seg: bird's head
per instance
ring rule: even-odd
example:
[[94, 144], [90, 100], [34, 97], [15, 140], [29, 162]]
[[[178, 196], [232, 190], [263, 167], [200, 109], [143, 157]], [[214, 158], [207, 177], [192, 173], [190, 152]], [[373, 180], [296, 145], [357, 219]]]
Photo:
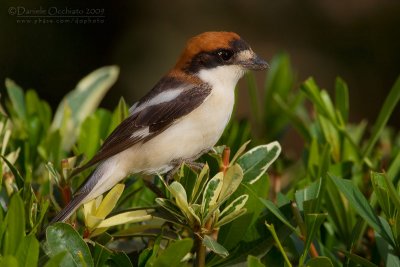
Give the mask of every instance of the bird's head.
[[263, 70], [267, 68], [268, 64], [254, 53], [248, 44], [238, 35], [232, 32], [205, 32], [194, 37], [189, 40], [182, 54], [175, 67], [176, 70], [179, 70], [191, 75], [204, 76], [218, 76], [219, 79], [226, 79], [231, 80], [236, 84], [237, 80], [242, 77], [247, 70]]

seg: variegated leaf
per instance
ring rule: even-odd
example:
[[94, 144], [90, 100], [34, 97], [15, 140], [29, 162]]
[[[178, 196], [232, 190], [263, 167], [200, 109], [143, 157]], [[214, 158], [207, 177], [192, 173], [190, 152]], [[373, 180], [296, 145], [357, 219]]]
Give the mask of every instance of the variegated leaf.
[[[63, 148], [67, 150], [73, 145], [78, 134], [77, 130], [86, 117], [92, 114], [97, 107], [104, 96], [117, 79], [119, 72], [119, 68], [116, 66], [106, 66], [91, 73], [81, 80], [77, 85], [75, 89], [66, 95], [58, 107], [51, 126], [52, 131], [63, 128]], [[67, 124], [65, 124], [66, 117], [70, 117]], [[64, 122], [64, 128], [62, 126]]]
[[205, 190], [203, 194], [202, 205], [202, 212], [203, 218], [208, 216], [209, 210], [213, 208], [215, 205], [219, 196], [219, 194], [222, 188], [223, 174], [221, 171], [220, 173], [216, 174], [207, 184], [205, 188]]
[[242, 215], [247, 211], [243, 208], [246, 203], [248, 199], [248, 195], [246, 194], [242, 195], [236, 199], [231, 203], [223, 210], [219, 216], [218, 223], [217, 221], [216, 227], [219, 227], [229, 222]]
[[192, 195], [191, 203], [196, 203], [201, 194], [204, 190], [204, 188], [206, 185], [207, 180], [209, 176], [209, 168], [208, 164], [206, 164], [198, 176], [196, 180]]
[[190, 211], [189, 210], [189, 205], [187, 199], [187, 195], [185, 190], [183, 186], [178, 182], [174, 181], [168, 188], [171, 193], [174, 197], [176, 202], [176, 204], [182, 211], [191, 223], [192, 221], [193, 223], [193, 217]]
[[276, 160], [279, 155], [281, 151], [281, 145], [277, 141], [264, 145], [258, 146], [250, 150], [241, 156], [236, 162], [242, 167], [244, 175], [243, 182], [252, 184], [256, 182], [267, 170], [270, 165]]
[[239, 157], [240, 156], [243, 154], [247, 147], [247, 145], [252, 141], [250, 140], [249, 140], [243, 144], [237, 151], [234, 156], [231, 160], [230, 162], [230, 166], [231, 166], [236, 163], [236, 161]]
[[201, 208], [200, 205], [196, 204], [189, 206], [189, 211], [194, 219], [196, 220], [198, 224], [201, 224], [201, 221], [199, 215], [201, 214], [200, 211]]
[[234, 165], [228, 168], [225, 174], [223, 179], [223, 183], [220, 195], [217, 201], [221, 204], [231, 195], [236, 191], [241, 182], [243, 178], [243, 171], [239, 164], [234, 164]]

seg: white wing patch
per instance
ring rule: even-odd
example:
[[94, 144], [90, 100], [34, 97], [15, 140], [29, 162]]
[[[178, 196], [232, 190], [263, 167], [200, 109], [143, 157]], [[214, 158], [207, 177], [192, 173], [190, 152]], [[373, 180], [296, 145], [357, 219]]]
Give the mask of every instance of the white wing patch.
[[139, 102], [135, 102], [129, 109], [129, 113], [131, 114], [135, 113], [135, 110], [138, 105]]
[[152, 98], [144, 103], [143, 103], [139, 105], [136, 104], [132, 106], [130, 110], [132, 114], [139, 112], [148, 107], [171, 101], [178, 97], [187, 87], [178, 87], [178, 88], [170, 90], [164, 91], [156, 95]]
[[147, 128], [144, 128], [140, 130], [134, 132], [131, 136], [132, 139], [141, 138], [142, 138], [148, 135], [149, 133], [149, 127], [145, 127]]

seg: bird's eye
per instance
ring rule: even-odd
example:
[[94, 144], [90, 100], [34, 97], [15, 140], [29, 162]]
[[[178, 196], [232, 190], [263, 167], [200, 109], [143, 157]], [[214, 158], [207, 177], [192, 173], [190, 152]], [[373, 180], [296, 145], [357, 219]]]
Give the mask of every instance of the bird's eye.
[[234, 51], [228, 50], [221, 50], [217, 51], [217, 53], [218, 57], [222, 59], [223, 61], [227, 61], [231, 59], [234, 53], [232, 52]]

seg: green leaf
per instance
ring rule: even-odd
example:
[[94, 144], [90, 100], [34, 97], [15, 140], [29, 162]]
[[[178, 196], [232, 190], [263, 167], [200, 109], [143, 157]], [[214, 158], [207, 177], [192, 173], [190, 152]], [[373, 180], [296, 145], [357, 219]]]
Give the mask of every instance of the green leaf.
[[16, 182], [19, 189], [22, 189], [24, 185], [25, 182], [23, 177], [22, 176], [12, 163], [7, 160], [8, 159], [1, 155], [0, 156], [4, 161], [7, 165], [16, 179]]
[[300, 211], [303, 211], [304, 209], [304, 202], [311, 200], [316, 199], [318, 195], [320, 184], [320, 183], [321, 182], [317, 181], [310, 184], [310, 185], [303, 189], [296, 191], [295, 196], [296, 202], [298, 206]]
[[37, 266], [39, 253], [39, 243], [37, 239], [32, 235], [28, 235], [30, 236], [25, 236], [23, 240], [19, 246], [16, 256], [18, 260], [19, 264], [20, 267], [22, 267]]
[[[384, 177], [386, 175], [374, 172], [371, 172], [371, 180], [377, 199], [385, 214], [388, 219], [393, 219], [396, 214], [396, 209], [394, 204], [392, 200], [391, 201], [392, 196], [390, 195], [389, 194], [388, 188]], [[394, 199], [398, 196], [395, 194]]]
[[296, 228], [291, 225], [289, 221], [279, 209], [271, 201], [261, 198], [260, 199], [260, 200], [270, 212], [271, 212], [283, 223], [287, 226], [294, 232], [296, 232]]
[[306, 240], [304, 248], [304, 250], [300, 259], [300, 264], [298, 265], [302, 266], [302, 264], [305, 260], [307, 256], [311, 244], [319, 230], [322, 224], [325, 220], [327, 218], [327, 214], [306, 214], [305, 218], [306, 232], [307, 230], [306, 236]]
[[93, 114], [89, 116], [83, 121], [78, 138], [77, 147], [79, 152], [86, 156], [87, 160], [91, 159], [96, 153], [101, 145], [101, 141], [105, 139], [108, 129], [111, 117], [109, 112], [101, 109], [99, 109]]
[[14, 256], [10, 255], [7, 255], [3, 257], [0, 257], [0, 266], [11, 267], [19, 267], [18, 261], [17, 260]]
[[[400, 259], [398, 255], [395, 255], [395, 249], [384, 239], [378, 234], [380, 233], [375, 233], [376, 235], [376, 246], [378, 250], [379, 254], [383, 260], [385, 264], [384, 266], [391, 267], [400, 267]], [[396, 223], [400, 223], [399, 221]]]
[[66, 250], [53, 256], [48, 260], [44, 266], [45, 267], [60, 267], [62, 262], [63, 261], [67, 254]]
[[[204, 176], [207, 172], [206, 170], [202, 169], [203, 170], [199, 174], [191, 168], [185, 164], [181, 164], [180, 170], [174, 178], [174, 180], [180, 183], [181, 183], [188, 195], [187, 194], [188, 202], [191, 203], [196, 203], [192, 200], [196, 197], [196, 194], [200, 194], [203, 192], [201, 192], [196, 191], [200, 188], [194, 188], [197, 186], [205, 186], [206, 181], [202, 181], [203, 178], [209, 178]], [[209, 167], [205, 165], [204, 168], [208, 168]], [[195, 184], [199, 182], [204, 184], [199, 184]]]
[[368, 202], [359, 190], [354, 185], [351, 181], [342, 179], [333, 176], [329, 176], [334, 183], [340, 192], [342, 192], [348, 200], [350, 204], [355, 210], [372, 228], [383, 236], [386, 240], [392, 244], [394, 244], [393, 236], [386, 232], [381, 222], [376, 214], [372, 208], [368, 203]]
[[[211, 266], [231, 266], [245, 262], [246, 262], [248, 255], [265, 255], [276, 245], [275, 240], [269, 230], [264, 226], [265, 221], [269, 222], [274, 225], [277, 239], [282, 241], [282, 243], [287, 244], [287, 237], [293, 233], [286, 225], [282, 223], [271, 213], [258, 213], [258, 207], [256, 208], [247, 205], [251, 211], [242, 216], [236, 220], [220, 228], [218, 242], [230, 251], [230, 255], [226, 258], [222, 259], [216, 256], [207, 261], [207, 264]], [[280, 208], [286, 218], [290, 218], [292, 211], [290, 204], [288, 204]], [[266, 189], [260, 185], [258, 181], [255, 185], [257, 189], [260, 187], [260, 192]], [[264, 207], [257, 198], [257, 203], [260, 203], [261, 209], [264, 210]], [[252, 221], [253, 212], [255, 213], [256, 221]], [[252, 196], [249, 196], [249, 203], [251, 200]], [[291, 222], [293, 223], [293, 218], [291, 218]], [[258, 180], [262, 181], [263, 179]]]
[[129, 108], [124, 99], [122, 96], [118, 104], [118, 105], [113, 112], [111, 122], [108, 130], [108, 134], [107, 135], [111, 134], [111, 133], [123, 120], [129, 116]]
[[344, 80], [342, 78], [338, 77], [336, 78], [335, 87], [335, 103], [336, 107], [345, 123], [346, 122], [348, 121], [349, 113], [349, 92], [348, 87]]
[[283, 100], [287, 105], [288, 110], [292, 110], [296, 108], [299, 103], [296, 99], [294, 102], [291, 98], [291, 94], [295, 81], [295, 74], [290, 62], [289, 54], [284, 53], [280, 53], [273, 57], [270, 63], [270, 68], [267, 73], [267, 77], [265, 85], [265, 96], [263, 106], [264, 108], [262, 116], [264, 125], [259, 125], [262, 126], [267, 125], [265, 133], [267, 137], [266, 140], [274, 140], [280, 137], [287, 126], [287, 119], [291, 117], [288, 112], [282, 112], [282, 106], [278, 103], [277, 99]]
[[37, 94], [36, 91], [32, 90], [28, 90], [25, 95], [25, 98], [27, 113], [28, 116], [37, 116], [40, 120], [40, 125], [44, 127], [41, 130], [42, 135], [45, 131], [47, 131], [50, 126], [52, 117], [52, 112], [50, 107], [48, 103], [47, 102], [40, 99]]
[[349, 258], [353, 261], [359, 264], [364, 267], [376, 267], [378, 266], [372, 263], [366, 259], [360, 256], [341, 249], [338, 250], [343, 253]]
[[211, 237], [210, 237], [207, 235], [205, 235], [203, 241], [203, 245], [215, 253], [224, 258], [228, 256], [229, 254], [229, 252], [220, 244]]
[[332, 148], [332, 155], [335, 162], [339, 162], [340, 160], [341, 153], [340, 146], [340, 138], [339, 133], [336, 126], [330, 121], [324, 117], [322, 116], [318, 116], [318, 120], [326, 141]]
[[94, 265], [88, 246], [86, 244], [79, 234], [69, 224], [61, 223], [55, 223], [54, 225], [50, 225], [46, 230], [47, 246], [49, 255], [52, 257], [62, 252], [68, 252], [59, 266], [72, 266], [93, 267]]
[[396, 81], [386, 98], [382, 108], [374, 125], [372, 131], [371, 137], [370, 137], [366, 146], [362, 154], [364, 158], [368, 158], [370, 154], [374, 145], [375, 145], [378, 140], [380, 135], [387, 123], [393, 111], [400, 99], [400, 75]]
[[334, 266], [329, 258], [327, 257], [320, 256], [320, 257], [313, 258], [309, 260], [306, 264], [306, 267], [334, 267]]
[[147, 262], [150, 258], [152, 255], [152, 249], [150, 248], [146, 248], [140, 253], [138, 261], [138, 267], [145, 267]]
[[32, 229], [30, 233], [31, 234], [35, 234], [37, 229], [42, 222], [46, 214], [47, 214], [47, 210], [50, 204], [50, 201], [47, 199], [41, 201], [39, 212], [39, 217], [36, 221], [35, 224]]
[[261, 263], [260, 259], [254, 256], [250, 255], [249, 255], [247, 259], [247, 266], [250, 267], [265, 267], [265, 265]]
[[110, 259], [115, 265], [112, 266], [134, 267], [133, 266], [132, 263], [126, 253], [122, 252], [116, 252], [111, 255], [111, 259]]
[[265, 106], [273, 106], [272, 95], [277, 94], [283, 96], [285, 95], [292, 89], [294, 81], [294, 74], [291, 65], [289, 55], [285, 53], [280, 53], [271, 60], [270, 69], [267, 77], [265, 86], [266, 90], [265, 99]]
[[24, 205], [22, 200], [18, 193], [14, 193], [11, 198], [10, 203], [7, 214], [5, 219], [6, 227], [4, 237], [3, 251], [3, 255], [15, 255], [19, 246], [23, 241], [25, 234], [25, 214]]
[[387, 170], [387, 177], [393, 180], [400, 172], [400, 153], [397, 153], [391, 163], [388, 169]]
[[243, 237], [248, 236], [248, 232], [255, 231], [259, 231], [255, 229], [257, 227], [256, 223], [259, 218], [266, 207], [261, 202], [259, 198], [266, 198], [268, 194], [269, 190], [268, 177], [264, 176], [253, 184], [241, 184], [237, 191], [232, 195], [231, 199], [235, 199], [245, 194], [249, 196], [247, 201], [245, 207], [247, 211], [244, 215], [229, 223], [221, 227], [219, 233], [218, 238], [218, 242], [222, 245], [229, 250], [236, 248], [240, 241], [243, 241]]
[[13, 107], [15, 111], [19, 118], [25, 121], [26, 121], [26, 105], [25, 103], [23, 90], [13, 81], [9, 79], [6, 79], [5, 83], [7, 90], [7, 92], [10, 98]]
[[179, 266], [182, 264], [182, 260], [191, 250], [193, 246], [193, 240], [189, 238], [186, 238], [181, 240], [173, 242], [157, 257], [152, 266], [156, 267], [159, 266]]
[[309, 78], [301, 85], [301, 89], [306, 95], [308, 97], [315, 107], [316, 111], [321, 115], [327, 118], [332, 122], [335, 122], [335, 115], [333, 110], [328, 106], [326, 106], [326, 102], [324, 100], [321, 96], [321, 91], [320, 89], [313, 78]]
[[330, 117], [329, 118], [332, 123], [333, 124], [340, 125], [338, 121], [337, 122], [336, 114], [335, 110], [329, 95], [326, 90], [320, 90], [319, 95], [320, 93], [320, 99], [321, 99], [326, 110], [330, 115]]
[[386, 185], [390, 198], [398, 211], [400, 211], [400, 196], [398, 192], [396, 190], [392, 182], [387, 175], [383, 174], [379, 174], [375, 173], [375, 175], [381, 175], [386, 183]]
[[243, 178], [243, 182], [252, 184], [256, 182], [267, 170], [270, 165], [275, 161], [281, 152], [281, 148], [278, 142], [275, 141], [266, 145], [257, 146], [244, 154], [237, 160], [237, 162], [243, 170], [244, 177]]
[[265, 223], [266, 227], [267, 227], [271, 234], [274, 240], [282, 255], [285, 260], [286, 264], [290, 267], [292, 266], [287, 256], [285, 251], [284, 250], [276, 232], [275, 229], [274, 225], [271, 223], [272, 224], [268, 224], [266, 221]]
[[326, 182], [327, 183], [326, 187], [325, 204], [326, 211], [329, 213], [328, 219], [337, 230], [336, 231], [342, 241], [343, 240], [348, 245], [350, 245], [351, 241], [348, 237], [352, 235], [352, 234], [356, 219], [356, 215], [349, 205], [347, 199], [342, 196], [339, 189], [335, 185], [331, 179], [327, 179]]
[[302, 118], [296, 110], [288, 105], [285, 100], [284, 100], [278, 95], [274, 95], [274, 100], [279, 107], [288, 118], [290, 119], [293, 126], [305, 140], [308, 144], [311, 141], [312, 137], [309, 127], [307, 123], [304, 118]]
[[158, 205], [159, 205], [170, 213], [176, 218], [180, 221], [183, 221], [185, 217], [181, 210], [170, 200], [167, 199], [157, 198], [155, 200]]
[[105, 266], [105, 264], [108, 259], [112, 253], [112, 251], [105, 247], [97, 243], [95, 243], [94, 251], [93, 252], [93, 256], [94, 266], [96, 267], [100, 267]]
[[51, 127], [52, 131], [62, 128], [63, 121], [66, 117], [66, 110], [69, 110], [71, 118], [68, 120], [68, 124], [63, 132], [63, 149], [68, 150], [74, 144], [81, 124], [87, 116], [91, 115], [95, 110], [106, 93], [115, 82], [119, 73], [119, 68], [116, 66], [107, 66], [94, 71], [81, 80], [73, 91], [69, 92], [63, 99], [57, 109]]
[[232, 166], [235, 162], [236, 164], [236, 161], [239, 157], [240, 156], [243, 154], [246, 149], [247, 145], [252, 141], [250, 140], [249, 140], [245, 142], [237, 151], [234, 156], [231, 160], [230, 162], [230, 166]]

